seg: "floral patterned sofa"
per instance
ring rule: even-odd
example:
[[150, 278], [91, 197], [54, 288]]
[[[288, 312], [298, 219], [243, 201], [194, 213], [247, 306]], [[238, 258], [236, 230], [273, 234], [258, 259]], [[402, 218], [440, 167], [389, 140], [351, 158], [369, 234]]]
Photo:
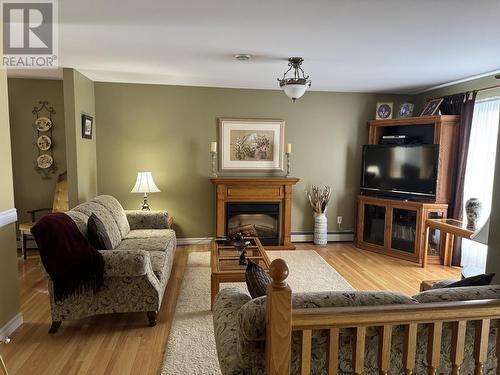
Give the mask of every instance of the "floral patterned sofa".
[[53, 324], [49, 332], [55, 333], [63, 320], [78, 319], [98, 314], [129, 312], [147, 312], [150, 325], [154, 327], [166, 286], [170, 276], [176, 247], [176, 234], [170, 227], [171, 219], [166, 211], [125, 211], [114, 197], [107, 195], [101, 195], [66, 212], [74, 221], [83, 235], [87, 238], [87, 222], [92, 212], [103, 222], [112, 244], [113, 250], [99, 250], [105, 260], [104, 284], [100, 291], [94, 294], [91, 290], [73, 295], [61, 301], [54, 301], [52, 282], [49, 278], [49, 290]]
[[[219, 362], [223, 375], [248, 374], [266, 374], [266, 356], [265, 351], [266, 329], [266, 296], [255, 299], [235, 288], [221, 289], [214, 302], [213, 309], [214, 330]], [[411, 297], [395, 292], [370, 291], [300, 293], [292, 294], [292, 306], [293, 310], [302, 308], [311, 309], [326, 307], [348, 307], [405, 304], [413, 306], [428, 303], [494, 299], [500, 299], [500, 285], [429, 290]], [[326, 331], [313, 331], [312, 340], [311, 374], [328, 374], [327, 367], [328, 340]], [[339, 354], [337, 374], [348, 375], [354, 374], [352, 352], [354, 332], [350, 329], [340, 329]], [[364, 375], [379, 375], [377, 359], [378, 354], [379, 330], [370, 327], [367, 331], [364, 360]], [[403, 326], [395, 326], [392, 335], [389, 374], [404, 374], [403, 360], [404, 336]], [[420, 324], [417, 333], [416, 363], [414, 373], [419, 374], [428, 374], [427, 340], [429, 328]], [[474, 344], [475, 326], [468, 321], [465, 339], [464, 361], [460, 369], [460, 374], [474, 374]], [[444, 323], [441, 350], [441, 359], [437, 374], [452, 374], [450, 358], [452, 334], [451, 323]], [[497, 361], [495, 351], [497, 324], [493, 320], [490, 328], [486, 362], [484, 362], [483, 374], [496, 374]], [[300, 358], [299, 335], [297, 331], [292, 335], [291, 374], [300, 374]]]

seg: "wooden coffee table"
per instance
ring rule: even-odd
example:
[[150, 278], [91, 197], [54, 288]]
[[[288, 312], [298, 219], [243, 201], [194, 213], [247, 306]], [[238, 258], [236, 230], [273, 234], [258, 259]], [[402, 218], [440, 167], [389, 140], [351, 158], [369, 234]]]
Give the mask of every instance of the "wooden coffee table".
[[[211, 243], [211, 305], [219, 291], [220, 283], [229, 282], [245, 282], [245, 277], [246, 265], [240, 265], [239, 262], [240, 253], [232, 245], [220, 244], [213, 240]], [[259, 239], [255, 237], [250, 237], [245, 239], [251, 242], [246, 251], [246, 257], [262, 267], [267, 271], [269, 270], [270, 261]]]

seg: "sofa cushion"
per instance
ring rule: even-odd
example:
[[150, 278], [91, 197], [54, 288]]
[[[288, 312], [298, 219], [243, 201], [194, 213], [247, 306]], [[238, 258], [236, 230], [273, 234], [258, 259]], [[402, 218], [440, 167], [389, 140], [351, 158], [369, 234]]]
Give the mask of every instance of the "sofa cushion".
[[173, 230], [169, 229], [138, 229], [136, 230], [131, 230], [127, 236], [126, 235], [125, 239], [135, 239], [142, 238], [142, 239], [154, 237], [171, 237], [173, 234]]
[[486, 274], [482, 274], [469, 277], [456, 281], [453, 283], [446, 285], [445, 288], [462, 287], [481, 286], [490, 285], [495, 275], [495, 273], [490, 273]]
[[152, 269], [157, 278], [161, 281], [163, 276], [163, 272], [166, 259], [166, 253], [163, 251], [149, 251], [151, 262]]
[[500, 285], [487, 285], [489, 286], [467, 287], [448, 288], [438, 289], [433, 289], [416, 294], [413, 298], [420, 303], [444, 302], [449, 301], [464, 301], [471, 300], [494, 299], [500, 299]]
[[[335, 292], [297, 293], [292, 295], [292, 305], [293, 309], [302, 308], [337, 307], [386, 305], [395, 304], [416, 304], [417, 302], [412, 298], [404, 294], [397, 292], [373, 291], [363, 291], [341, 292]], [[253, 341], [257, 340], [261, 341], [265, 339], [265, 330], [266, 308], [265, 306], [266, 296], [254, 299], [242, 306], [238, 314], [238, 318], [241, 334], [246, 340]]]
[[88, 234], [87, 229], [87, 224], [89, 216], [83, 213], [78, 211], [71, 210], [66, 212], [65, 212], [75, 223], [80, 231], [84, 236], [86, 239]]
[[169, 243], [175, 239], [175, 233], [168, 233], [168, 235], [151, 237], [149, 238], [126, 238], [115, 248], [118, 250], [138, 250], [157, 251], [161, 251], [165, 252], [168, 247]]
[[104, 225], [100, 219], [93, 213], [89, 218], [87, 223], [88, 233], [88, 240], [92, 246], [93, 246], [97, 249], [102, 250], [111, 250], [112, 248], [111, 242], [108, 234]]
[[113, 249], [117, 247], [120, 243], [122, 239], [120, 231], [113, 217], [109, 211], [102, 205], [96, 202], [87, 202], [79, 205], [72, 209], [72, 211], [77, 211], [83, 213], [89, 217], [93, 213], [102, 221], [110, 238]]
[[126, 237], [130, 230], [130, 226], [123, 208], [117, 199], [109, 195], [101, 195], [91, 200], [93, 202], [99, 203], [107, 209], [110, 213], [114, 219], [120, 231], [122, 239]]

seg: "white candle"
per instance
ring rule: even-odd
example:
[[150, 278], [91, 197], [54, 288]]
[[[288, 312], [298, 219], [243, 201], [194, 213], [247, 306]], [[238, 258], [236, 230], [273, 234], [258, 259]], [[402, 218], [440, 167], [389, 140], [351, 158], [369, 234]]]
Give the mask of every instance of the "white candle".
[[217, 142], [211, 142], [211, 151], [212, 153], [216, 153], [217, 151]]
[[287, 144], [286, 149], [286, 153], [291, 154], [292, 146], [291, 144]]

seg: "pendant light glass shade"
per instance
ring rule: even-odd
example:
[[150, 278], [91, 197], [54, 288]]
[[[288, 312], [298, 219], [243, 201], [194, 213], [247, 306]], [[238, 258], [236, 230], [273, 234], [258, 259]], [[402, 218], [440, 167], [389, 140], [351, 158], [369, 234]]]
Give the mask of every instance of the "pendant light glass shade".
[[[301, 57], [290, 57], [289, 60], [289, 68], [284, 74], [282, 79], [278, 79], [280, 87], [284, 90], [285, 94], [289, 97], [294, 101], [299, 98], [303, 96], [307, 90], [311, 86], [311, 82], [308, 75], [307, 77], [301, 67], [303, 60]], [[289, 77], [287, 79], [287, 74], [292, 71], [293, 69], [293, 76]]]

